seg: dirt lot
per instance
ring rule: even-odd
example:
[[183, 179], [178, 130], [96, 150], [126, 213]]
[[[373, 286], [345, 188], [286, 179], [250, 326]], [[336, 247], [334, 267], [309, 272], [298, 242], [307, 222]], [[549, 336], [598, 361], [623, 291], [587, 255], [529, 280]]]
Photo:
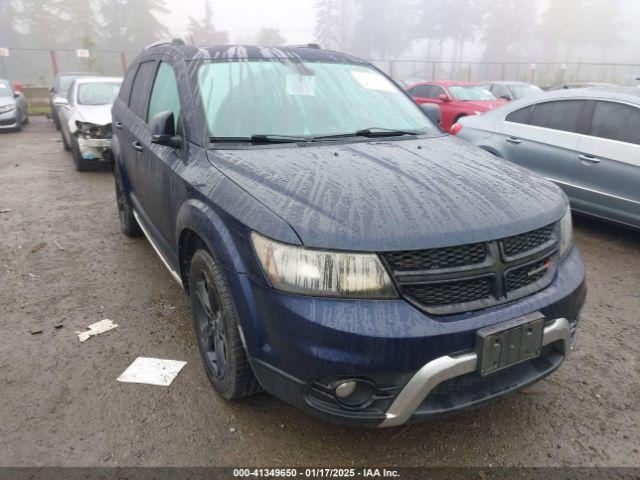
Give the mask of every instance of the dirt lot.
[[[264, 466], [563, 465], [640, 466], [640, 234], [582, 218], [575, 219], [575, 238], [588, 267], [589, 295], [583, 314], [578, 346], [573, 356], [553, 376], [521, 392], [484, 408], [428, 424], [374, 431], [338, 427], [309, 417], [266, 393], [236, 404], [226, 403], [214, 394], [201, 367], [193, 335], [188, 300], [144, 239], [132, 240], [121, 235], [117, 218], [112, 175], [108, 170], [77, 174], [51, 123], [36, 117], [23, 133], [0, 133], [0, 258], [0, 465], [111, 466], [115, 465]], [[117, 377], [139, 355], [188, 361], [187, 365], [169, 388], [115, 382]], [[73, 332], [106, 317], [120, 327], [81, 344]], [[28, 333], [31, 326], [44, 329], [39, 335]]]

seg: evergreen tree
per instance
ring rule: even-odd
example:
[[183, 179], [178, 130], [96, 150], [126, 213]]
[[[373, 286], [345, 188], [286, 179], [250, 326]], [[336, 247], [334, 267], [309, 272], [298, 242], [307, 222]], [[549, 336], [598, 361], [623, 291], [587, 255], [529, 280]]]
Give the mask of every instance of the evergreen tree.
[[18, 47], [20, 34], [15, 30], [17, 13], [13, 2], [9, 0], [0, 0], [0, 47]]
[[170, 38], [170, 33], [167, 27], [158, 20], [157, 14], [168, 13], [164, 0], [100, 0], [100, 15], [103, 20], [103, 29], [105, 33], [106, 43], [110, 49], [125, 50], [138, 50], [155, 41]]
[[258, 45], [271, 46], [281, 46], [285, 44], [286, 40], [280, 33], [279, 28], [262, 28], [258, 33], [256, 37], [256, 42]]
[[378, 56], [382, 59], [397, 57], [411, 46], [412, 30], [411, 2], [407, 0], [356, 0], [358, 7], [357, 20], [354, 29], [354, 38], [352, 44], [357, 54], [366, 57]]
[[228, 34], [226, 31], [217, 31], [213, 22], [213, 13], [211, 4], [209, 0], [205, 0], [204, 7], [204, 14], [201, 20], [194, 19], [193, 17], [189, 17], [188, 35], [191, 42], [197, 44], [225, 44], [229, 43]]
[[68, 29], [68, 25], [64, 22], [61, 16], [61, 12], [64, 7], [62, 0], [21, 0], [17, 5], [16, 18], [16, 24], [25, 32], [25, 36], [29, 39], [28, 46], [32, 48], [38, 48], [49, 49], [59, 47], [61, 43], [60, 39], [62, 31]]
[[484, 60], [489, 61], [509, 61], [522, 60], [531, 54], [531, 44], [534, 40], [537, 27], [536, 21], [537, 17], [536, 4], [528, 0], [492, 0], [491, 9], [488, 10], [483, 28], [482, 39], [485, 45]]
[[346, 47], [348, 39], [347, 30], [348, 30], [346, 6], [343, 0], [316, 0], [316, 21], [314, 39], [324, 48], [334, 50], [342, 50]]

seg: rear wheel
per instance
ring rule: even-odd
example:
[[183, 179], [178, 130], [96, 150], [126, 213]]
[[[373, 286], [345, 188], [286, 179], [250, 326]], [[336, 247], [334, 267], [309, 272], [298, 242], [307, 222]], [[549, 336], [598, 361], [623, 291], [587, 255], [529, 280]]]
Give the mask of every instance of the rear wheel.
[[191, 260], [189, 272], [189, 288], [195, 332], [205, 371], [215, 390], [224, 398], [228, 400], [241, 398], [260, 391], [260, 387], [250, 366], [240, 338], [237, 315], [230, 291], [221, 268], [207, 250], [201, 248], [196, 251]]
[[125, 193], [121, 176], [117, 165], [114, 170], [116, 197], [120, 224], [122, 232], [129, 237], [138, 237], [142, 236], [142, 232], [138, 223], [133, 214], [133, 210]]

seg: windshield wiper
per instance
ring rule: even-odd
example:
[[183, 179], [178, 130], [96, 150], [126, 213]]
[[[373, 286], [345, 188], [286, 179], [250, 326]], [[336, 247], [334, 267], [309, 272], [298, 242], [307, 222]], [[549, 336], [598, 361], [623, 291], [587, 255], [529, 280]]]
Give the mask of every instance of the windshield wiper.
[[365, 129], [357, 130], [356, 132], [330, 135], [316, 136], [312, 138], [316, 140], [336, 138], [359, 137], [382, 137], [395, 136], [414, 135], [418, 135], [425, 132], [415, 131], [409, 131], [393, 129], [389, 129], [380, 127], [372, 127]]
[[256, 134], [249, 137], [218, 137], [212, 136], [208, 138], [211, 143], [222, 142], [231, 142], [235, 143], [240, 142], [265, 143], [288, 143], [311, 142], [315, 140], [313, 138], [301, 136], [278, 135], [262, 134]]

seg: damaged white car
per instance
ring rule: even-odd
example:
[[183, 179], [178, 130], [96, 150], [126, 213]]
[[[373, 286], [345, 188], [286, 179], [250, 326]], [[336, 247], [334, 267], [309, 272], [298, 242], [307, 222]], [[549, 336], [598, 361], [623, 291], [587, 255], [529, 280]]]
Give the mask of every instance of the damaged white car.
[[111, 108], [119, 92], [122, 79], [114, 77], [80, 77], [72, 82], [66, 98], [59, 98], [55, 100], [59, 109], [62, 141], [65, 149], [72, 152], [74, 164], [78, 171], [86, 170], [93, 164], [111, 161]]

